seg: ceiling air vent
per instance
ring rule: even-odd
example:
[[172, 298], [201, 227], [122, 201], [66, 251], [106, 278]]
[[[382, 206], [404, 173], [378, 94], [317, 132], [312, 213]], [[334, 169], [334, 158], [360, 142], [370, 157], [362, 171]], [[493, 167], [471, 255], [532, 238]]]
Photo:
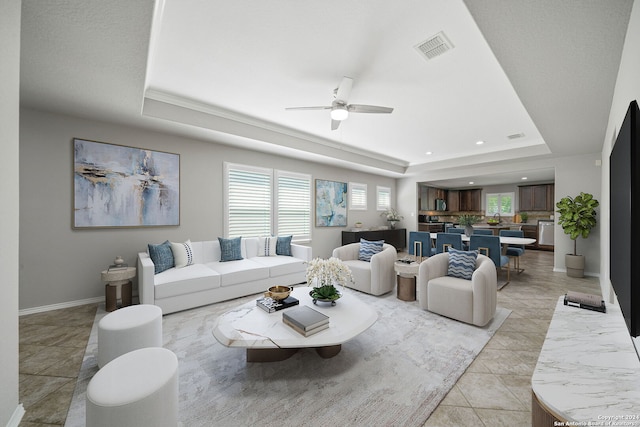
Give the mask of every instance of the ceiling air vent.
[[517, 133], [515, 134], [509, 135], [506, 137], [510, 140], [513, 140], [521, 138], [522, 138], [526, 135], [523, 133]]
[[422, 42], [415, 46], [414, 46], [423, 57], [428, 60], [432, 59], [446, 52], [454, 47], [443, 32], [439, 32], [439, 33]]

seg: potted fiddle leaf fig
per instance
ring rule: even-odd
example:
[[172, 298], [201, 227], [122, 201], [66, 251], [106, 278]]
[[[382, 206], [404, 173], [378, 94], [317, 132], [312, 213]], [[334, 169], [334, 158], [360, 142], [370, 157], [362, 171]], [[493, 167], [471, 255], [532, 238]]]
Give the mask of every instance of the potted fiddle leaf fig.
[[580, 237], [587, 239], [592, 229], [597, 224], [595, 208], [599, 206], [598, 200], [594, 199], [592, 194], [582, 192], [574, 197], [567, 196], [562, 198], [556, 205], [559, 214], [558, 223], [573, 241], [574, 245], [573, 254], [565, 254], [565, 263], [567, 271], [567, 275], [571, 277], [584, 277], [585, 256], [577, 254], [577, 238]]

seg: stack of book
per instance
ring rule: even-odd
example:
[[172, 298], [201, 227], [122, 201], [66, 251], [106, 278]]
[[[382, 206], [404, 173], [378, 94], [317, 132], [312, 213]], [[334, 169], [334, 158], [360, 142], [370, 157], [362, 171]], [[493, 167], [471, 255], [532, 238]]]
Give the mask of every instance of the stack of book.
[[565, 295], [564, 301], [564, 305], [572, 306], [590, 310], [595, 311], [606, 313], [606, 308], [604, 300], [602, 300], [600, 296], [596, 295], [572, 291], [568, 291]]
[[257, 306], [270, 313], [294, 306], [299, 304], [299, 299], [290, 296], [282, 300], [277, 300], [267, 297], [261, 298], [256, 301]]
[[329, 317], [319, 312], [308, 306], [300, 306], [289, 310], [288, 310], [282, 314], [283, 322], [299, 333], [307, 337], [328, 328], [329, 326]]
[[108, 271], [116, 271], [125, 270], [128, 268], [128, 264], [124, 263], [120, 263], [122, 264], [114, 264], [109, 266]]

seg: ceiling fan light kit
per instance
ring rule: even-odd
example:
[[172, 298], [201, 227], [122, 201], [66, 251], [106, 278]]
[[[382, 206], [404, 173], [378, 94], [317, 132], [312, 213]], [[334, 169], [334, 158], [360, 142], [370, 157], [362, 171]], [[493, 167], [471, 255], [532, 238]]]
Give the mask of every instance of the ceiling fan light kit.
[[330, 115], [333, 120], [341, 121], [347, 119], [349, 114], [349, 113], [346, 107], [341, 105], [336, 105], [338, 106], [333, 107], [331, 111]]
[[358, 113], [369, 113], [388, 114], [392, 112], [394, 108], [369, 105], [353, 104], [347, 104], [347, 100], [349, 96], [353, 83], [353, 79], [348, 77], [343, 77], [341, 83], [334, 91], [334, 100], [330, 106], [298, 107], [288, 107], [284, 109], [289, 110], [330, 110], [331, 124], [331, 129], [336, 130], [341, 122], [349, 117], [349, 112]]

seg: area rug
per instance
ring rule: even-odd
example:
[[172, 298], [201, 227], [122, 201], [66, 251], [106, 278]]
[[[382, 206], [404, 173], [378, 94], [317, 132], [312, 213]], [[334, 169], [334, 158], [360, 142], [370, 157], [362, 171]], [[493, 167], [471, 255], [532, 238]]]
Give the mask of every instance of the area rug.
[[[467, 325], [420, 309], [417, 303], [398, 300], [392, 293], [379, 297], [348, 290], [375, 308], [379, 316], [378, 321], [367, 331], [342, 346], [342, 351], [332, 359], [322, 359], [312, 350], [302, 350], [286, 361], [269, 363], [246, 363], [245, 350], [224, 347], [216, 341], [211, 332], [216, 316], [257, 296], [248, 297], [163, 316], [164, 346], [173, 351], [179, 359], [179, 417], [181, 426], [317, 426], [338, 425], [361, 426], [421, 426], [509, 315], [511, 310], [499, 308], [493, 320], [483, 328]], [[83, 426], [85, 418], [85, 393], [88, 382], [97, 371], [97, 323], [106, 313], [99, 308], [65, 426]]]

